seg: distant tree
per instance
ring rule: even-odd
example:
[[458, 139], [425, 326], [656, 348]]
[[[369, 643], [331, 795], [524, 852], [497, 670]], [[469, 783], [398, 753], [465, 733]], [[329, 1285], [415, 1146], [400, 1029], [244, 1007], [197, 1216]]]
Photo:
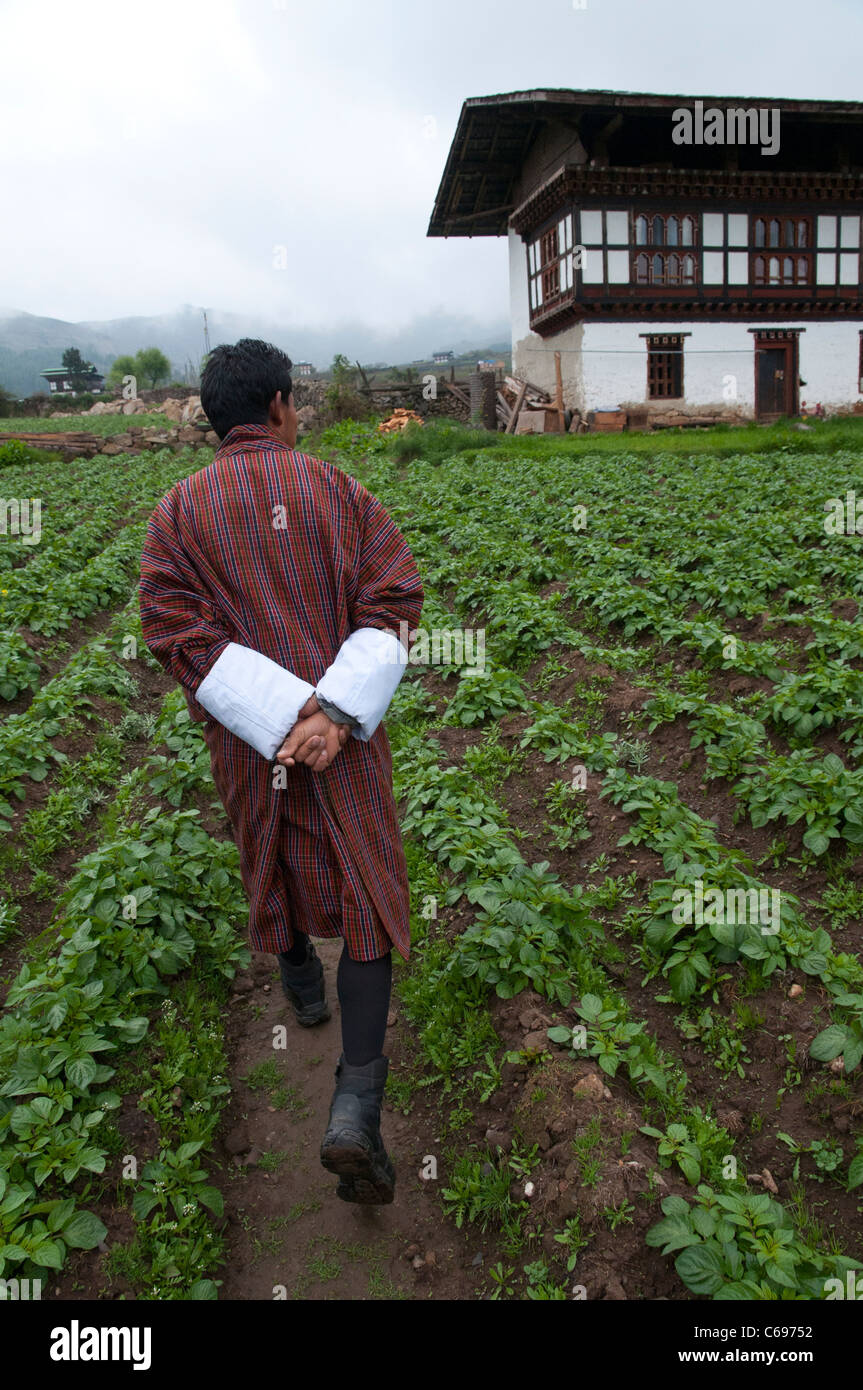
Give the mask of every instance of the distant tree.
[[16, 398], [4, 388], [0, 385], [0, 417], [6, 418], [15, 414]]
[[151, 347], [138, 352], [134, 360], [134, 374], [144, 381], [149, 383], [150, 389], [155, 389], [161, 381], [167, 380], [171, 373], [171, 365], [169, 359], [156, 347]]
[[339, 353], [334, 356], [331, 366], [330, 371], [333, 382], [338, 386], [352, 386], [356, 381], [357, 371], [344, 354]]
[[124, 354], [117, 357], [112, 364], [107, 377], [107, 384], [112, 387], [120, 387], [125, 376], [136, 374], [135, 365], [135, 360], [131, 354]]
[[73, 390], [77, 392], [86, 388], [95, 369], [92, 363], [86, 362], [77, 348], [71, 347], [63, 352], [62, 364], [68, 375]]
[[336, 354], [330, 367], [331, 383], [326, 389], [324, 397], [326, 411], [334, 422], [349, 418], [364, 418], [368, 413], [368, 405], [366, 400], [358, 394], [355, 387], [358, 371], [343, 354]]

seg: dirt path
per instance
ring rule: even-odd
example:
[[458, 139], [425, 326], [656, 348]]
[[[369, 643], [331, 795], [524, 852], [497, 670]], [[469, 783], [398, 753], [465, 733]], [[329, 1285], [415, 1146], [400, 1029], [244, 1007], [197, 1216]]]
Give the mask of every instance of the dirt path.
[[[313, 1029], [300, 1029], [282, 992], [275, 957], [254, 953], [251, 968], [239, 975], [225, 1014], [231, 1095], [206, 1165], [210, 1178], [224, 1192], [227, 1222], [224, 1264], [206, 1272], [221, 1281], [220, 1299], [475, 1299], [489, 1265], [499, 1257], [474, 1230], [460, 1232], [443, 1214], [438, 1193], [447, 1176], [441, 1159], [439, 1181], [428, 1183], [418, 1177], [424, 1155], [441, 1155], [435, 1109], [424, 1090], [409, 1118], [384, 1103], [383, 1134], [398, 1171], [395, 1203], [385, 1208], [361, 1208], [335, 1198], [336, 1179], [320, 1166], [318, 1150], [327, 1119], [341, 1039], [335, 975], [342, 942], [319, 940], [315, 944], [324, 963], [332, 1019]], [[107, 1284], [100, 1252], [79, 1252], [57, 1280], [56, 1298], [135, 1297], [126, 1279], [115, 1275]], [[54, 902], [26, 896], [29, 873], [25, 865], [16, 876], [24, 903], [19, 934], [2, 946], [0, 998], [19, 967], [29, 939], [48, 925]], [[50, 860], [50, 867], [62, 883], [99, 837], [96, 807], [80, 836]], [[155, 715], [172, 683], [163, 672], [141, 664], [137, 707]], [[394, 997], [386, 1047], [393, 1075], [404, 1066], [412, 1045]], [[109, 1247], [129, 1242], [134, 1232], [128, 1214], [109, 1192], [99, 1209], [109, 1229]], [[192, 799], [209, 834], [226, 839], [226, 823], [210, 792]], [[56, 783], [52, 777], [29, 787], [23, 813], [39, 804]], [[93, 735], [89, 726], [62, 745], [71, 757], [90, 749]], [[147, 739], [129, 742], [129, 766], [154, 751]], [[124, 711], [94, 696], [91, 703], [116, 722]], [[286, 1048], [274, 1049], [274, 1028], [284, 1027]], [[96, 630], [108, 624], [98, 614], [83, 626]], [[128, 1105], [141, 1120], [133, 1090]]]
[[[340, 1201], [335, 1195], [337, 1179], [320, 1166], [318, 1153], [334, 1085], [334, 1070], [341, 1048], [340, 1017], [334, 979], [342, 942], [318, 940], [315, 947], [323, 960], [332, 1019], [311, 1029], [299, 1028], [282, 992], [275, 957], [255, 954], [230, 1001], [226, 1030], [230, 1050], [232, 1098], [221, 1126], [213, 1178], [224, 1191], [228, 1231], [220, 1299], [473, 1299], [482, 1280], [481, 1248], [475, 1235], [465, 1237], [442, 1215], [436, 1184], [419, 1177], [424, 1155], [440, 1152], [433, 1133], [433, 1117], [415, 1110], [407, 1118], [385, 1105], [381, 1131], [397, 1170], [396, 1198], [391, 1206], [365, 1208]], [[395, 999], [385, 1046], [394, 1071], [400, 1063], [398, 1004]], [[279, 1027], [286, 1029], [286, 1048], [273, 1047]]]

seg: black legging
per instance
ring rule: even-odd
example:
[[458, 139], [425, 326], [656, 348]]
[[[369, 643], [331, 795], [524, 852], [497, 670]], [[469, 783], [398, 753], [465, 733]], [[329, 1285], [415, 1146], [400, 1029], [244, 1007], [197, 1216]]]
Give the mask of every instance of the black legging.
[[[372, 961], [358, 961], [351, 958], [344, 945], [337, 970], [337, 990], [341, 1011], [343, 1052], [348, 1065], [361, 1066], [381, 1056], [383, 1052], [391, 994], [392, 962], [391, 952]], [[295, 943], [290, 951], [281, 953], [290, 964], [299, 965], [305, 960], [308, 938], [295, 930]]]

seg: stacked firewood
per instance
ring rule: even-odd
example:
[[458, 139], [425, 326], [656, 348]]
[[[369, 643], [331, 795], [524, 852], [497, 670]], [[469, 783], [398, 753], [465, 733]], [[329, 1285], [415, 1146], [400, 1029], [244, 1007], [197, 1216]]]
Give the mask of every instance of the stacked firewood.
[[410, 422], [423, 423], [422, 417], [415, 412], [406, 408], [396, 407], [389, 419], [379, 422], [377, 429], [378, 433], [388, 433], [403, 430]]

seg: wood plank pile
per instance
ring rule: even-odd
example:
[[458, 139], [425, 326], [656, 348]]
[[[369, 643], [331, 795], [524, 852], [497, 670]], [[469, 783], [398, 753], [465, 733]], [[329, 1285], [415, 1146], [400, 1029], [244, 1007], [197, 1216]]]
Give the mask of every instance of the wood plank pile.
[[508, 375], [504, 380], [503, 388], [497, 392], [497, 416], [499, 423], [503, 424], [507, 433], [519, 434], [557, 430], [558, 412], [548, 393], [530, 382]]
[[379, 422], [377, 432], [385, 434], [403, 430], [410, 422], [423, 423], [422, 417], [412, 410], [400, 407], [396, 407], [389, 419]]

